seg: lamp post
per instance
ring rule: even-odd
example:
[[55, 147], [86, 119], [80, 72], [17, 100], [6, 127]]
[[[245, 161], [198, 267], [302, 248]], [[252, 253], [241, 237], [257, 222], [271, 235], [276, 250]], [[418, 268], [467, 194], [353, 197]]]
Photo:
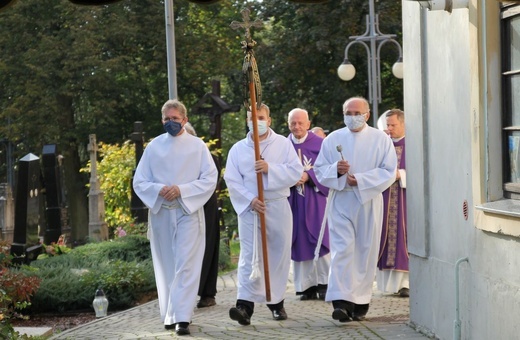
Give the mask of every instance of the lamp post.
[[364, 46], [367, 52], [368, 61], [367, 65], [368, 71], [368, 83], [369, 91], [368, 100], [372, 107], [372, 118], [375, 126], [377, 125], [378, 113], [378, 105], [381, 101], [380, 59], [380, 51], [382, 46], [389, 42], [397, 46], [399, 53], [399, 58], [393, 66], [392, 71], [395, 77], [402, 79], [403, 75], [402, 49], [399, 43], [394, 39], [397, 35], [393, 34], [382, 34], [379, 30], [378, 14], [375, 14], [374, 5], [374, 0], [369, 0], [369, 13], [366, 17], [366, 30], [364, 34], [360, 36], [350, 36], [349, 39], [351, 40], [345, 48], [344, 59], [343, 63], [339, 66], [337, 71], [339, 78], [345, 81], [351, 80], [355, 75], [355, 68], [348, 59], [348, 52], [351, 46], [358, 43]]

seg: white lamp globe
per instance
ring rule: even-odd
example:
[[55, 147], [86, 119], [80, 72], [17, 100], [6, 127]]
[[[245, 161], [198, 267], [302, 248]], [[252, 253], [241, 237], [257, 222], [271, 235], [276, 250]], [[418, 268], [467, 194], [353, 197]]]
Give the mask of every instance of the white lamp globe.
[[349, 81], [354, 78], [354, 77], [356, 73], [355, 67], [349, 62], [348, 61], [344, 61], [337, 69], [337, 73], [340, 79], [344, 81]]
[[403, 62], [400, 60], [395, 63], [394, 64], [392, 68], [392, 72], [395, 77], [399, 79], [403, 79]]

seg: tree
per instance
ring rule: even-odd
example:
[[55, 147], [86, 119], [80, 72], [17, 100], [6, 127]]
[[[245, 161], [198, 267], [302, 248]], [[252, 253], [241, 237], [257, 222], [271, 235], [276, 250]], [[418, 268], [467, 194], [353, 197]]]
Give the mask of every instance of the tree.
[[[0, 12], [0, 47], [0, 122], [0, 138], [15, 143], [15, 159], [29, 152], [39, 154], [44, 144], [57, 144], [64, 157], [65, 185], [74, 240], [81, 243], [87, 235], [87, 176], [79, 171], [88, 161], [87, 143], [89, 134], [96, 134], [96, 140], [109, 144], [121, 143], [129, 138], [135, 121], [142, 121], [147, 139], [163, 132], [160, 116], [161, 107], [168, 97], [167, 61], [165, 38], [164, 2], [156, 0], [123, 0], [101, 6], [78, 6], [69, 1], [47, 0], [23, 0]], [[246, 3], [254, 16], [259, 15], [266, 23], [265, 28], [253, 31], [253, 38], [259, 42], [255, 49], [264, 91], [264, 99], [271, 109], [275, 131], [287, 134], [286, 115], [295, 106], [306, 108], [311, 112], [313, 123], [332, 129], [343, 126], [340, 113], [343, 100], [352, 95], [366, 95], [366, 53], [361, 49], [353, 49], [349, 57], [358, 70], [355, 80], [347, 83], [337, 77], [336, 70], [342, 59], [348, 36], [362, 34], [365, 28], [366, 0], [341, 0], [312, 4], [290, 1], [265, 0]], [[174, 0], [178, 96], [189, 109], [206, 93], [211, 91], [211, 80], [221, 80], [221, 95], [227, 103], [242, 104], [243, 75], [241, 71], [243, 55], [240, 42], [244, 39], [244, 32], [234, 31], [228, 25], [234, 20], [240, 20], [245, 1]], [[395, 59], [383, 55], [382, 76], [384, 98], [380, 111], [395, 106], [402, 106], [402, 84], [391, 76], [390, 65]], [[223, 116], [222, 144], [224, 160], [230, 146], [245, 135], [245, 115], [244, 110]], [[380, 0], [378, 4], [381, 15], [381, 32], [400, 33], [400, 1]], [[190, 116], [200, 136], [209, 136], [209, 125], [205, 117]], [[395, 53], [385, 46], [382, 53]]]
[[[359, 48], [350, 49], [349, 58], [358, 71], [355, 80], [348, 82], [344, 82], [338, 78], [336, 70], [343, 60], [344, 49], [352, 35], [362, 35], [365, 30], [365, 16], [368, 12], [368, 2], [364, 0], [353, 0], [331, 1], [322, 4], [306, 5], [274, 0], [263, 0], [260, 13], [268, 23], [266, 28], [256, 33], [255, 37], [259, 42], [256, 52], [264, 88], [264, 98], [270, 105], [275, 118], [275, 129], [280, 132], [289, 133], [286, 125], [286, 115], [294, 107], [306, 108], [312, 115], [312, 123], [333, 130], [344, 126], [341, 115], [343, 102], [350, 96], [361, 95], [368, 98], [368, 89], [366, 69], [367, 58], [365, 49]], [[396, 59], [397, 53], [386, 47], [382, 51], [382, 59], [387, 63], [381, 65], [382, 73], [382, 81], [384, 92], [384, 100], [380, 107], [381, 112], [392, 107], [402, 107], [402, 82], [391, 76], [391, 66]], [[383, 32], [400, 33], [400, 1], [378, 1], [382, 24], [380, 28]], [[392, 55], [387, 59], [386, 54]]]
[[[78, 170], [87, 162], [86, 146], [89, 134], [96, 134], [98, 140], [108, 143], [119, 142], [127, 138], [132, 131], [134, 121], [142, 121], [148, 136], [153, 136], [161, 132], [160, 109], [167, 97], [167, 78], [163, 4], [157, 0], [121, 1], [108, 6], [77, 6], [68, 2], [52, 0], [24, 0], [0, 13], [0, 29], [5, 33], [0, 38], [3, 53], [0, 57], [0, 121], [6, 122], [0, 127], [0, 136], [16, 143], [15, 158], [19, 158], [29, 152], [38, 154], [44, 144], [57, 143], [64, 156], [65, 186], [67, 190], [73, 240], [80, 242], [85, 239], [88, 224], [86, 183], [89, 179]], [[240, 53], [239, 46], [229, 43], [236, 37], [223, 22], [227, 20], [221, 13], [236, 17], [237, 10], [232, 4], [204, 6], [204, 11], [188, 1], [176, 1], [176, 34], [180, 97], [188, 106], [205, 93], [205, 87], [213, 77], [225, 76], [230, 68], [230, 53]]]

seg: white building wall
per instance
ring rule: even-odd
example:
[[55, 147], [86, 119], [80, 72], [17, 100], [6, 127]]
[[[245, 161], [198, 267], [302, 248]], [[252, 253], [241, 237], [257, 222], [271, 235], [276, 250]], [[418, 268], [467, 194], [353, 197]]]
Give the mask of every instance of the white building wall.
[[[412, 324], [441, 339], [454, 339], [457, 314], [455, 274], [457, 260], [468, 257], [468, 262], [460, 263], [459, 312], [462, 339], [516, 339], [520, 330], [520, 239], [508, 235], [520, 234], [520, 219], [485, 213], [474, 207], [500, 198], [502, 190], [500, 123], [500, 85], [499, 20], [498, 1], [487, 1], [487, 88], [482, 85], [483, 74], [482, 35], [481, 12], [477, 6], [485, 0], [471, 0], [468, 9], [458, 9], [451, 12], [422, 10], [416, 1], [403, 1], [404, 96], [405, 100], [407, 147], [408, 242], [411, 254], [410, 267], [411, 282], [410, 315]], [[467, 201], [468, 216], [466, 220], [463, 207]], [[486, 98], [482, 94], [485, 89], [488, 94]]]

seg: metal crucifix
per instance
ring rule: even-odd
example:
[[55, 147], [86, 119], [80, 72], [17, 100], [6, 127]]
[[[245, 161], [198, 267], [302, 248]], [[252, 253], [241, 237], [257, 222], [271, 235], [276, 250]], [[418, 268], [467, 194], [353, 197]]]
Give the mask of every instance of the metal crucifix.
[[[253, 128], [253, 136], [255, 156], [255, 161], [261, 160], [261, 156], [259, 144], [258, 126], [257, 119], [257, 109], [260, 108], [262, 95], [260, 78], [253, 50], [256, 43], [251, 37], [250, 28], [253, 27], [259, 28], [263, 26], [263, 23], [259, 18], [252, 22], [249, 20], [250, 10], [246, 8], [242, 12], [243, 23], [234, 21], [230, 25], [232, 29], [245, 29], [245, 41], [241, 42], [245, 55], [242, 68], [244, 79], [244, 103], [246, 110], [250, 110]], [[269, 267], [268, 260], [266, 226], [264, 213], [258, 213], [260, 221], [262, 248], [264, 275], [266, 298], [267, 303], [271, 300]], [[258, 199], [264, 203], [262, 174], [257, 172], [257, 181]]]

